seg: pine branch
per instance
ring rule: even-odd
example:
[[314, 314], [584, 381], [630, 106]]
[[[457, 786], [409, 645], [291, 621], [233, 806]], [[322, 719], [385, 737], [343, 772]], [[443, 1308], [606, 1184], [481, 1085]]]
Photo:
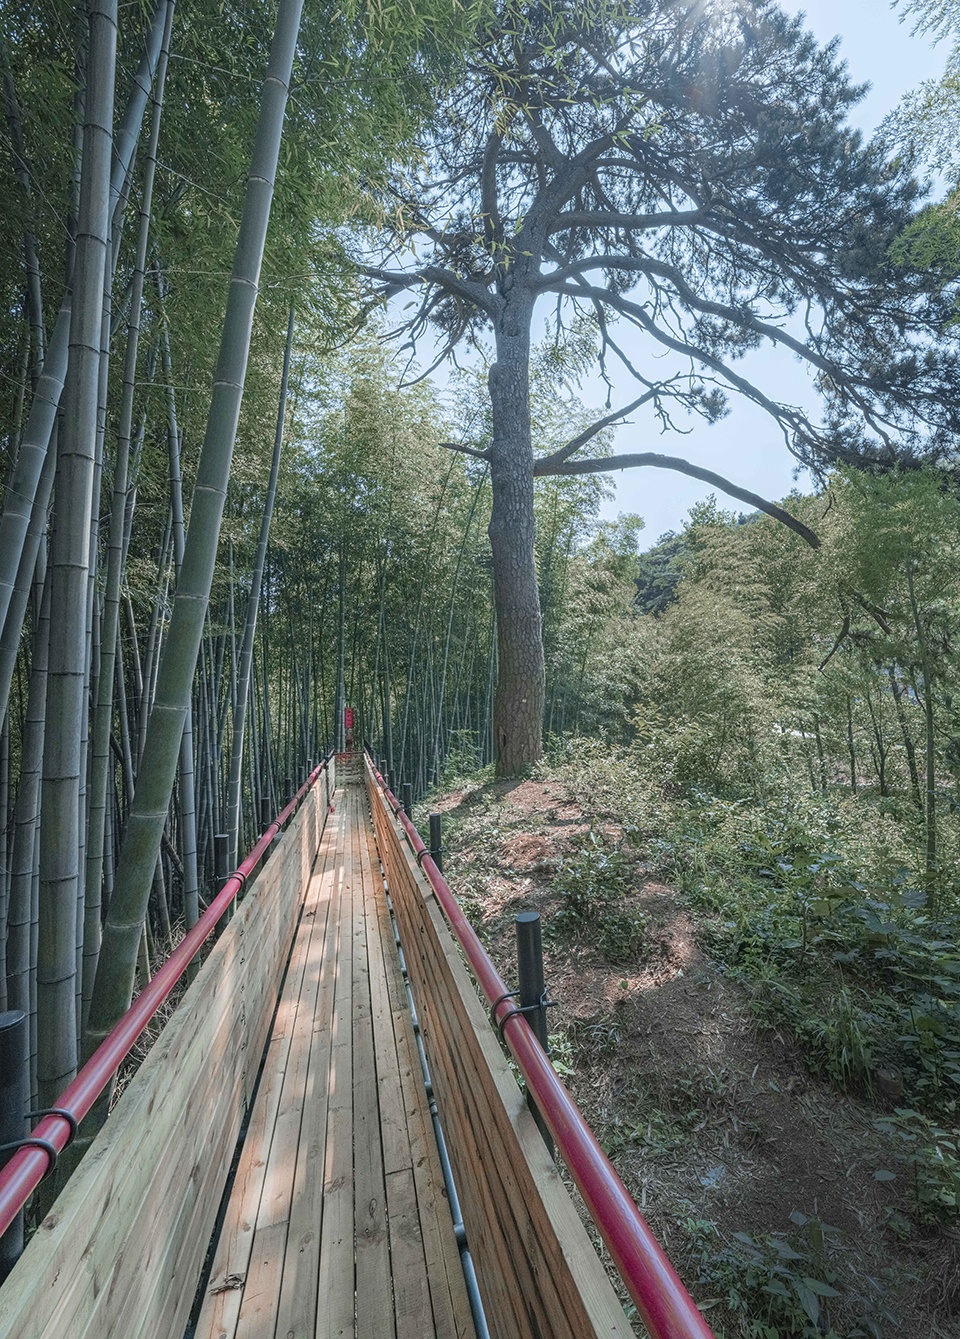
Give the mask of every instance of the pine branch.
[[803, 523], [783, 508], [746, 489], [734, 484], [720, 475], [679, 458], [651, 452], [576, 461], [567, 461], [554, 465], [549, 464], [551, 458], [535, 462], [533, 472], [535, 477], [555, 475], [578, 475], [645, 466], [668, 469], [702, 480], [779, 521], [800, 536], [814, 550], [820, 547], [819, 537]]

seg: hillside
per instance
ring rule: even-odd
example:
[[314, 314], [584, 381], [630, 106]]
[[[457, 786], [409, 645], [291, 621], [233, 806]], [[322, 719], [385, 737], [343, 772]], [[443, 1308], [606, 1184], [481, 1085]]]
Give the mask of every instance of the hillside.
[[912, 1142], [924, 1119], [894, 1114], [907, 1108], [903, 1075], [879, 1065], [857, 1070], [853, 1060], [832, 1079], [831, 1064], [770, 1001], [770, 990], [717, 951], [720, 918], [697, 896], [664, 882], [664, 854], [622, 803], [611, 802], [627, 760], [606, 768], [606, 785], [588, 747], [586, 760], [570, 759], [518, 783], [471, 780], [434, 799], [430, 807], [443, 813], [447, 876], [508, 982], [515, 976], [512, 916], [536, 908], [544, 921], [553, 1058], [718, 1335], [754, 1339], [794, 1336], [960, 1335], [960, 1253], [954, 1195], [959, 1185], [952, 1139]]

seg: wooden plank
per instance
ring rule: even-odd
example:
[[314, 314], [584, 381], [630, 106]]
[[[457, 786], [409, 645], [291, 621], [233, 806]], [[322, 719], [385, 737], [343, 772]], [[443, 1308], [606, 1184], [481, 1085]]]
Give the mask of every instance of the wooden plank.
[[[130, 1233], [135, 1233], [143, 1201], [160, 1170], [165, 1184], [177, 1172], [175, 1158], [165, 1169], [163, 1156], [182, 1119], [185, 1100], [195, 1085], [203, 1058], [215, 1066], [214, 1043], [219, 1033], [231, 1037], [224, 1023], [230, 1009], [226, 991], [199, 1014], [183, 1005], [170, 1023], [71, 1180], [44, 1221], [4, 1287], [0, 1335], [20, 1338], [47, 1333], [47, 1327], [59, 1327], [62, 1334], [84, 1326], [100, 1295], [109, 1290], [119, 1254]], [[234, 980], [243, 954], [241, 923], [218, 943], [210, 961], [226, 981]], [[238, 1065], [241, 1057], [241, 1037], [233, 1035], [233, 1047], [219, 1058]], [[136, 1258], [145, 1245], [136, 1237], [128, 1254]], [[160, 1081], [167, 1065], [166, 1082]]]
[[[439, 1339], [460, 1339], [475, 1332], [434, 1133], [393, 928], [381, 879], [377, 902], [384, 979], [391, 1004], [395, 1048], [420, 1221], [420, 1229], [435, 1333]], [[398, 1307], [398, 1336], [402, 1324]]]
[[[445, 1127], [472, 1249], [491, 1326], [495, 1334], [527, 1333], [521, 1309], [524, 1290], [530, 1291], [525, 1262], [512, 1260], [496, 1216], [496, 1204], [479, 1164], [471, 1159], [475, 1151], [472, 1123], [458, 1106], [451, 1108]], [[382, 829], [381, 844], [406, 950], [407, 964], [416, 993], [418, 985], [430, 981], [437, 964], [426, 959], [431, 934], [424, 900], [402, 856], [392, 821], [382, 810], [374, 812]], [[430, 1059], [435, 1091], [443, 1092], [445, 1068], [436, 1064], [448, 1058], [434, 1047]], [[427, 996], [420, 1006], [420, 1021], [426, 1041], [433, 1025]], [[459, 1029], [461, 1019], [452, 1019], [453, 1028]], [[447, 1039], [440, 1027], [440, 1039]]]
[[285, 1339], [313, 1339], [316, 1321], [321, 1219], [323, 1212], [323, 1171], [325, 1150], [336, 958], [338, 953], [341, 912], [340, 907], [344, 845], [344, 823], [337, 821], [338, 843], [324, 867], [324, 897], [328, 907], [316, 1015], [313, 1028], [310, 1062], [304, 1098], [304, 1110], [295, 1173], [293, 1199], [277, 1316], [277, 1333]]
[[[241, 1096], [241, 1081], [238, 1073], [232, 1089], [225, 1086], [205, 1145], [193, 1148], [189, 1179], [181, 1184], [178, 1198], [171, 1197], [149, 1221], [148, 1246], [138, 1273], [117, 1272], [116, 1280], [127, 1280], [127, 1290], [108, 1306], [99, 1305], [84, 1333], [84, 1339], [98, 1339], [121, 1330], [142, 1339], [163, 1339], [182, 1330], [189, 1316], [204, 1259], [196, 1249], [197, 1241], [208, 1241], [216, 1217], [224, 1161], [231, 1157], [235, 1141], [228, 1117]], [[182, 1161], [182, 1148], [177, 1150]]]
[[[352, 1116], [353, 1101], [352, 990], [352, 953], [349, 949], [349, 909], [353, 894], [353, 852], [349, 843], [344, 852], [340, 892], [340, 943], [336, 960], [323, 1181], [323, 1209], [319, 1258], [316, 1339], [339, 1339], [354, 1333], [354, 1241]], [[336, 802], [349, 816], [349, 801], [341, 791]]]
[[359, 799], [360, 787], [353, 787], [351, 795], [354, 876], [351, 914], [353, 957], [353, 1117], [357, 1333], [391, 1339], [395, 1332], [380, 1123], [381, 1119], [371, 1011], [370, 975], [365, 916], [365, 887], [371, 876]]
[[[364, 872], [363, 906], [370, 968], [371, 1023], [375, 1056], [384, 1175], [388, 1176], [393, 1172], [413, 1167], [399, 1069], [399, 1063], [384, 951], [381, 942], [378, 903], [386, 901], [378, 862], [370, 848], [365, 814], [360, 834], [364, 849]], [[392, 955], [396, 962], [396, 951]]]
[[435, 1332], [439, 1339], [474, 1335], [474, 1328], [439, 1157], [408, 1011], [395, 1019], [416, 1191]]
[[[149, 1278], [146, 1314], [132, 1326], [132, 1333], [148, 1333], [151, 1315], [162, 1333], [169, 1333], [177, 1311], [189, 1312], [203, 1258], [196, 1250], [184, 1250], [183, 1241], [208, 1241], [218, 1202], [224, 1160], [229, 1163], [236, 1140], [216, 1109], [206, 1116], [210, 1132], [209, 1141], [198, 1150], [188, 1185], [182, 1193], [176, 1211], [176, 1225], [167, 1227], [166, 1200], [161, 1200], [161, 1211], [151, 1216], [151, 1246], [137, 1288], [144, 1289], [143, 1279]], [[281, 879], [275, 896], [285, 896], [295, 905], [297, 886], [291, 884], [291, 874], [299, 875], [309, 816], [299, 830], [292, 831], [284, 860], [277, 859]], [[253, 980], [274, 979], [283, 963], [270, 948], [270, 969], [266, 974], [250, 973]], [[136, 1314], [129, 1300], [120, 1308], [126, 1324], [131, 1324]], [[282, 919], [275, 908], [266, 903], [261, 907], [273, 925]], [[236, 1106], [236, 1097], [228, 1095], [226, 1104], [218, 1092], [218, 1101], [225, 1115]], [[236, 1071], [239, 1082], [246, 1084], [247, 1069]], [[294, 975], [300, 969], [295, 947], [294, 952]], [[255, 1049], [247, 1043], [245, 1050], [248, 1054]]]
[[[291, 1040], [295, 1013], [290, 992], [299, 985], [305, 966], [306, 941], [298, 938], [287, 974], [288, 987], [278, 1007], [260, 1086], [237, 1171], [196, 1332], [197, 1339], [205, 1335], [230, 1336], [235, 1333], [252, 1251], [257, 1215], [266, 1172], [269, 1143], [276, 1117]], [[343, 823], [339, 821], [329, 826], [320, 853], [316, 878], [325, 902], [329, 901], [331, 869], [342, 841]]]
[[273, 1127], [263, 1190], [259, 1204], [251, 1260], [243, 1293], [236, 1333], [238, 1339], [274, 1333], [280, 1294], [295, 1178], [294, 1174], [300, 1140], [304, 1098], [319, 991], [325, 919], [317, 915], [314, 901], [314, 914], [301, 924], [304, 969], [298, 980], [290, 983], [289, 996], [295, 1008], [295, 1019], [283, 1080], [280, 1102]]
[[436, 1334], [427, 1279], [421, 1223], [412, 1168], [405, 1168], [390, 1174], [387, 1179], [391, 1260], [393, 1275], [395, 1316], [397, 1339], [421, 1339]]
[[[631, 1330], [539, 1136], [520, 1091], [501, 1056], [482, 1012], [477, 1007], [472, 1023], [497, 1087], [486, 1104], [478, 1101], [473, 1109], [479, 1176], [485, 1191], [489, 1194], [505, 1241], [527, 1238], [527, 1252], [534, 1281], [549, 1277], [556, 1297], [549, 1298], [553, 1333], [561, 1333], [556, 1307], [570, 1320], [571, 1334], [581, 1335], [585, 1323], [592, 1323], [598, 1333], [628, 1335]], [[456, 1076], [457, 1096], [476, 1093], [473, 1064], [464, 1064], [469, 1048], [462, 1032], [455, 1051], [451, 1046], [450, 1073]], [[460, 985], [470, 991], [464, 1002], [474, 1006], [476, 998], [466, 980], [457, 954], [450, 944], [447, 954], [452, 976], [461, 976]], [[507, 1159], [502, 1154], [508, 1146], [510, 1126], [516, 1135], [518, 1158], [511, 1147]], [[439, 937], [444, 931], [438, 908], [431, 909]], [[541, 1283], [539, 1311], [547, 1300]], [[585, 1313], [583, 1319], [574, 1318], [580, 1305]], [[506, 1119], [489, 1120], [491, 1114]]]
[[[163, 1253], [165, 1261], [179, 1261], [179, 1276], [187, 1277], [206, 1248], [205, 1212], [185, 1208], [202, 1175], [182, 1149], [204, 1150], [203, 1176], [222, 1185], [243, 1111], [242, 1088], [232, 1084], [259, 1061], [251, 1056], [249, 1042], [262, 1024], [247, 1002], [238, 1009], [237, 1003], [250, 976], [268, 981], [286, 956], [285, 925], [293, 923], [287, 909], [262, 896], [255, 882], [244, 904], [214, 948], [186, 996], [4, 1288], [0, 1335], [21, 1338], [45, 1335], [128, 1332], [130, 1317], [122, 1312], [128, 1298], [152, 1315], [154, 1281], [145, 1268], [145, 1259], [153, 1259], [157, 1240], [142, 1229], [145, 1223], [156, 1224], [172, 1204], [175, 1212], [163, 1221], [170, 1234]], [[298, 849], [308, 813], [283, 838]], [[209, 1119], [213, 1111], [224, 1140], [211, 1139]], [[161, 1270], [155, 1286], [180, 1296]]]

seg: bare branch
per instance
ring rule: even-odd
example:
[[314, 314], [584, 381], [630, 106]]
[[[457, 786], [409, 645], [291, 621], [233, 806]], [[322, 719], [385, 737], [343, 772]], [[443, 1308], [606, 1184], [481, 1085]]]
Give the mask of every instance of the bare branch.
[[442, 442], [437, 444], [442, 448], [467, 455], [471, 457], [485, 461], [490, 461], [490, 452], [487, 450], [482, 450], [471, 447], [461, 443], [449, 442]]
[[820, 548], [820, 540], [812, 530], [784, 509], [749, 490], [740, 487], [714, 472], [695, 465], [682, 459], [650, 452], [576, 461], [567, 461], [556, 466], [546, 467], [543, 461], [534, 462], [534, 477], [553, 475], [575, 475], [604, 472], [642, 466], [670, 469], [700, 480], [776, 519], [799, 535], [814, 549]]
[[495, 310], [494, 300], [483, 285], [477, 282], [464, 279], [441, 266], [428, 265], [415, 270], [396, 271], [370, 266], [359, 266], [360, 273], [383, 284], [387, 295], [392, 296], [403, 290], [423, 284], [432, 284], [468, 301], [490, 314]]
[[787, 426], [798, 432], [814, 432], [803, 411], [779, 404], [763, 394], [754, 384], [736, 373], [718, 358], [685, 340], [677, 339], [659, 326], [639, 304], [622, 299], [606, 290], [588, 284], [580, 278], [576, 286], [561, 285], [558, 291], [573, 297], [588, 297], [610, 306], [645, 330], [659, 343], [676, 352], [713, 369], [721, 378], [766, 411], [786, 430]]
[[557, 466], [563, 463], [578, 450], [604, 429], [619, 421], [656, 396], [658, 392], [657, 388], [652, 388], [628, 405], [611, 413], [596, 422], [555, 452], [535, 461], [535, 473], [549, 473]]
[[487, 247], [491, 248], [502, 239], [503, 229], [497, 202], [497, 161], [502, 142], [502, 133], [496, 128], [488, 138], [484, 154], [480, 181], [481, 187], [481, 199], [484, 234]]
[[869, 601], [860, 592], [854, 592], [854, 597], [857, 602], [874, 620], [885, 635], [890, 637], [892, 631], [886, 611]]
[[561, 232], [574, 228], [609, 229], [628, 231], [635, 231], [661, 227], [690, 226], [703, 222], [706, 216], [702, 209], [641, 214], [631, 214], [619, 213], [614, 210], [575, 210], [559, 213], [549, 227], [549, 233]]
[[827, 655], [817, 668], [821, 673], [850, 633], [850, 617], [849, 613], [845, 613], [842, 625], [833, 645]]

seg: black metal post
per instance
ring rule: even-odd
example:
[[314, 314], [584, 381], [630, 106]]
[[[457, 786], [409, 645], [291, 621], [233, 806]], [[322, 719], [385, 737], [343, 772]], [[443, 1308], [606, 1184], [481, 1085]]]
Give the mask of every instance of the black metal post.
[[284, 808], [294, 794], [294, 786], [293, 779], [287, 776], [284, 780]]
[[271, 796], [266, 795], [261, 798], [260, 813], [261, 832], [266, 831], [273, 819], [273, 804]]
[[442, 857], [441, 824], [441, 814], [432, 812], [429, 816], [429, 840], [430, 854], [438, 870], [442, 873], [443, 868]]
[[[214, 854], [215, 889], [217, 896], [226, 884], [229, 874], [229, 839], [227, 834], [218, 833], [213, 836]], [[236, 905], [235, 899], [227, 909], [217, 928], [218, 937], [222, 933], [228, 922], [232, 919]]]
[[412, 819], [413, 797], [413, 790], [412, 783], [404, 782], [402, 785], [402, 799], [403, 809], [407, 817]]
[[[534, 910], [516, 914], [515, 920], [517, 947], [519, 990], [519, 1006], [528, 1011], [525, 1015], [545, 1053], [549, 1054], [548, 1035], [545, 1001], [545, 987], [540, 914]], [[553, 1143], [546, 1124], [528, 1091], [527, 1103], [537, 1123], [548, 1149], [553, 1157]]]
[[217, 894], [223, 889], [229, 874], [228, 866], [229, 856], [229, 838], [227, 834], [218, 833], [214, 835], [214, 860], [216, 887]]
[[[28, 1105], [27, 1080], [27, 1055], [28, 1035], [27, 1016], [23, 1010], [0, 1011], [0, 1145], [15, 1143], [26, 1136], [26, 1116]], [[21, 1212], [0, 1239], [0, 1285], [6, 1279], [22, 1253], [24, 1242], [23, 1212]], [[4, 1166], [16, 1150], [0, 1153], [0, 1169]]]

